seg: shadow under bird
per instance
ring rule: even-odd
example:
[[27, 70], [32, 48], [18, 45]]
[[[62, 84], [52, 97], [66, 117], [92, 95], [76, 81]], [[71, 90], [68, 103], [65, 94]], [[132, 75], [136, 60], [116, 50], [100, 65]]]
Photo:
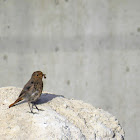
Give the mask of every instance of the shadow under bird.
[[[46, 78], [46, 75], [44, 74], [40, 71], [36, 71], [32, 74], [31, 78], [24, 87], [21, 92], [19, 96], [16, 101], [9, 106], [9, 108], [12, 107], [19, 102], [23, 100], [27, 101], [30, 109], [31, 113], [35, 113], [33, 111], [33, 107], [34, 105], [39, 112], [40, 108], [39, 110], [35, 103], [40, 97], [42, 93], [43, 87], [43, 80], [42, 82], [43, 77]], [[32, 103], [32, 107], [31, 105]]]

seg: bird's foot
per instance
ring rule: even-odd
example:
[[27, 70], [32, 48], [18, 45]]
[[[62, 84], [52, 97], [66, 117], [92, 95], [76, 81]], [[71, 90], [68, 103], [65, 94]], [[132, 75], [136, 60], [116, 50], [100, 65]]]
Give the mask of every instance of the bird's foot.
[[39, 109], [36, 105], [34, 105], [37, 110], [40, 111], [45, 111], [43, 109]]
[[36, 109], [39, 111], [45, 111], [42, 109]]

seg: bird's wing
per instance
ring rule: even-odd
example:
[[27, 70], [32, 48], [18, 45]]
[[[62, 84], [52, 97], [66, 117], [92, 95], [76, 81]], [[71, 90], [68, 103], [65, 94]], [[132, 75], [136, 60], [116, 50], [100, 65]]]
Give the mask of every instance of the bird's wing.
[[30, 89], [34, 84], [31, 78], [26, 84], [22, 90], [19, 96], [20, 97], [24, 95], [24, 94], [30, 90]]
[[32, 94], [35, 93], [34, 84], [32, 84], [28, 90], [24, 90], [24, 88], [21, 93], [20, 97], [18, 97], [16, 101], [10, 105], [9, 104], [9, 108], [13, 106], [24, 99], [26, 100], [29, 96], [30, 98]]

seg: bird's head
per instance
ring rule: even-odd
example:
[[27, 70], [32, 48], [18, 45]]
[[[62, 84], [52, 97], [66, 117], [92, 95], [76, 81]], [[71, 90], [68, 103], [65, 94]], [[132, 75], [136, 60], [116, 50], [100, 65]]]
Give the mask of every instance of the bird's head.
[[40, 77], [42, 80], [43, 76], [45, 79], [46, 77], [47, 76], [40, 71], [35, 71], [32, 75], [32, 77], [39, 79]]

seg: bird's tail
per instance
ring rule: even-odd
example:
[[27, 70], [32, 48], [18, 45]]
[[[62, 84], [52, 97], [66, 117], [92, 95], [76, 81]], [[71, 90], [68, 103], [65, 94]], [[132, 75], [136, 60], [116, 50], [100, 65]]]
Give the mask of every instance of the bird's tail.
[[15, 102], [10, 105], [9, 104], [9, 108], [14, 106], [14, 105], [20, 101], [24, 100], [23, 99], [23, 97], [19, 97]]

